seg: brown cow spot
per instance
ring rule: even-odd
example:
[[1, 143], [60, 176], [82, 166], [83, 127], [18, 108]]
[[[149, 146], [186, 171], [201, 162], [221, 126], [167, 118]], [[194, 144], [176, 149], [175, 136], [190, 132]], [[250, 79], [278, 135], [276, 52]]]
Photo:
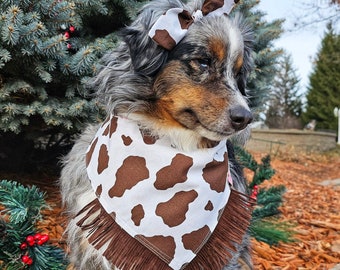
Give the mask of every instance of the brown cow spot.
[[[173, 48], [176, 44], [175, 40], [170, 36], [167, 30], [156, 30], [153, 39], [158, 43], [159, 43], [163, 44], [164, 48], [169, 50]], [[167, 43], [164, 43], [165, 42]]]
[[148, 132], [142, 129], [139, 129], [140, 132], [143, 139], [144, 143], [148, 145], [152, 145], [156, 143], [157, 139], [156, 137], [155, 139], [155, 137], [148, 134]]
[[105, 144], [102, 144], [100, 147], [98, 158], [98, 164], [97, 168], [98, 174], [101, 174], [108, 166], [109, 161], [109, 157], [107, 147]]
[[170, 165], [162, 168], [162, 169], [157, 172], [156, 176], [156, 180], [154, 184], [155, 188], [159, 190], [165, 190], [174, 186], [178, 183], [182, 183], [186, 181], [187, 179], [187, 174], [190, 168], [193, 164], [193, 159], [190, 157], [186, 156], [182, 154], [177, 154], [172, 160]]
[[189, 204], [197, 198], [198, 194], [196, 191], [192, 190], [190, 191], [183, 191], [177, 192], [168, 202], [159, 203], [156, 209], [156, 214], [162, 218], [164, 223], [170, 227], [174, 227], [179, 225], [185, 221], [185, 216], [189, 208]]
[[122, 135], [121, 137], [123, 142], [125, 146], [129, 146], [132, 142], [133, 141], [130, 136], [128, 136]]
[[184, 11], [178, 14], [178, 19], [182, 29], [188, 29], [189, 27], [193, 22], [192, 16], [191, 15], [189, 11], [185, 10]]
[[211, 0], [209, 1], [205, 1], [205, 2], [202, 7], [202, 12], [204, 16], [213, 11], [219, 8], [223, 7], [223, 1], [217, 0]]
[[211, 234], [211, 232], [208, 226], [206, 225], [200, 229], [197, 230], [190, 233], [186, 234], [183, 235], [182, 238], [183, 245], [185, 249], [193, 251], [195, 253], [197, 253], [201, 247], [201, 246], [204, 242], [207, 236]]
[[117, 128], [117, 124], [118, 118], [116, 117], [112, 117], [110, 124], [107, 126], [102, 135], [105, 136], [109, 135], [110, 138], [114, 132], [115, 132]]
[[93, 154], [95, 148], [98, 141], [98, 136], [97, 139], [96, 137], [94, 141], [93, 141], [89, 150], [86, 154], [85, 160], [86, 164], [86, 166], [87, 168], [92, 158], [92, 154]]
[[225, 189], [227, 176], [228, 168], [228, 160], [227, 153], [225, 153], [224, 156], [224, 160], [221, 162], [214, 160], [211, 162], [207, 164], [203, 170], [203, 175], [202, 175], [205, 181], [208, 182], [212, 190], [214, 190], [219, 193], [224, 191]]
[[146, 166], [146, 162], [143, 157], [135, 156], [128, 156], [123, 162], [122, 166], [117, 170], [116, 175], [116, 181], [113, 187], [109, 191], [109, 195], [112, 199], [112, 197], [121, 197], [126, 190], [130, 190], [132, 188], [141, 181], [145, 180], [145, 179], [149, 178], [149, 171]]
[[102, 192], [102, 185], [100, 184], [101, 185], [97, 186], [95, 193], [97, 197], [101, 197], [100, 196]]
[[131, 218], [135, 225], [138, 226], [140, 225], [141, 221], [144, 217], [145, 213], [142, 205], [140, 204], [136, 205], [131, 211]]
[[101, 128], [105, 126], [104, 125], [110, 120], [110, 117], [107, 117], [101, 125]]
[[137, 239], [141, 239], [141, 241], [145, 243], [146, 240], [146, 245], [148, 246], [152, 245], [152, 250], [156, 249], [155, 248], [155, 247], [159, 250], [157, 251], [162, 251], [162, 254], [164, 258], [168, 263], [173, 260], [175, 252], [176, 246], [175, 240], [172, 236], [168, 236], [156, 235], [152, 237], [148, 237], [137, 235], [136, 237]]
[[207, 211], [212, 211], [214, 208], [212, 202], [209, 200], [207, 204], [204, 209]]

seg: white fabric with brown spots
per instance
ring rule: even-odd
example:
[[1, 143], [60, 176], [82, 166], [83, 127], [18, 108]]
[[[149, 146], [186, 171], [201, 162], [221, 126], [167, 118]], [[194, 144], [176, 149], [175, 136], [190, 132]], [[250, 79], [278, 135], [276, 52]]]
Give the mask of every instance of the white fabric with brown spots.
[[144, 134], [136, 123], [126, 118], [112, 116], [102, 124], [87, 151], [86, 160], [88, 176], [102, 206], [128, 234], [138, 240], [174, 269], [180, 269], [192, 260], [205, 243], [217, 225], [220, 215], [227, 203], [230, 195], [230, 188], [228, 182], [228, 159], [226, 141], [221, 141], [215, 148], [201, 149], [193, 152], [185, 153], [174, 148], [166, 138], [154, 139]]
[[205, 0], [202, 6], [201, 10], [197, 10], [192, 14], [182, 8], [171, 8], [157, 20], [149, 32], [149, 36], [159, 45], [168, 50], [170, 50], [180, 42], [186, 34], [188, 29], [192, 23], [199, 20], [204, 16], [212, 17], [213, 16], [221, 16], [225, 14], [229, 14], [235, 5], [239, 0]]

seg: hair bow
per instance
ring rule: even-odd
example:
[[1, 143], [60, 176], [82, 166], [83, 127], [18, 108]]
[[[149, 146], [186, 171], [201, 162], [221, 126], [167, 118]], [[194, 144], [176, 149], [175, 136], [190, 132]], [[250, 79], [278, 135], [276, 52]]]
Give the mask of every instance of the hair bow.
[[192, 15], [188, 11], [181, 8], [171, 8], [157, 20], [149, 32], [149, 36], [159, 45], [168, 50], [170, 50], [180, 42], [186, 34], [187, 30], [193, 22], [200, 20], [204, 16], [210, 17], [213, 16], [220, 16], [224, 14], [229, 14], [234, 6], [240, 0], [205, 0], [202, 6], [202, 10], [196, 10]]

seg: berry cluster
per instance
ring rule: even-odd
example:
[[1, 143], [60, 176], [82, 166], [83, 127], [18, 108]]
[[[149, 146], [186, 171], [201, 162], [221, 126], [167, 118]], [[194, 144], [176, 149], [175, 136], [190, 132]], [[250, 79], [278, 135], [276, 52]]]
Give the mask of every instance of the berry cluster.
[[258, 185], [255, 185], [253, 188], [252, 193], [250, 197], [255, 200], [257, 200], [258, 190], [258, 188], [259, 190]]
[[[37, 233], [33, 235], [28, 235], [25, 240], [25, 241], [20, 244], [20, 249], [22, 250], [26, 250], [29, 248], [27, 247], [32, 247], [36, 245], [38, 245], [40, 246], [47, 242], [49, 239], [49, 235], [47, 234], [43, 234]], [[21, 260], [24, 264], [28, 265], [32, 265], [33, 264], [33, 260], [27, 253], [21, 256]]]
[[[68, 30], [64, 32], [64, 39], [67, 40], [68, 40], [75, 31], [76, 30], [74, 26], [71, 25], [68, 29]], [[72, 44], [69, 42], [67, 42], [67, 48], [70, 49], [72, 48]]]

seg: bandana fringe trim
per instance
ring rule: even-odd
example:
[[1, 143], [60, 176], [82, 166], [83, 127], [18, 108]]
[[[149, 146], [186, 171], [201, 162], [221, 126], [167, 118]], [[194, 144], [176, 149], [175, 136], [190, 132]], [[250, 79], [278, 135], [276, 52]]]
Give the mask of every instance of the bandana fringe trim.
[[[77, 215], [80, 219], [77, 224], [87, 235], [88, 241], [92, 246], [98, 250], [104, 247], [103, 256], [119, 269], [124, 270], [150, 269], [167, 270], [171, 269], [167, 264], [166, 259], [162, 260], [151, 251], [140, 243], [137, 239], [132, 237], [127, 233], [115, 222], [114, 217], [106, 212], [102, 207], [97, 198], [83, 208]], [[233, 189], [232, 190], [228, 203], [223, 211], [218, 224], [215, 230], [198, 253], [196, 257], [188, 264], [183, 266], [181, 269], [189, 270], [206, 269], [222, 269], [228, 262], [236, 251], [236, 244], [240, 244], [250, 224], [252, 209], [255, 201], [249, 197]]]

